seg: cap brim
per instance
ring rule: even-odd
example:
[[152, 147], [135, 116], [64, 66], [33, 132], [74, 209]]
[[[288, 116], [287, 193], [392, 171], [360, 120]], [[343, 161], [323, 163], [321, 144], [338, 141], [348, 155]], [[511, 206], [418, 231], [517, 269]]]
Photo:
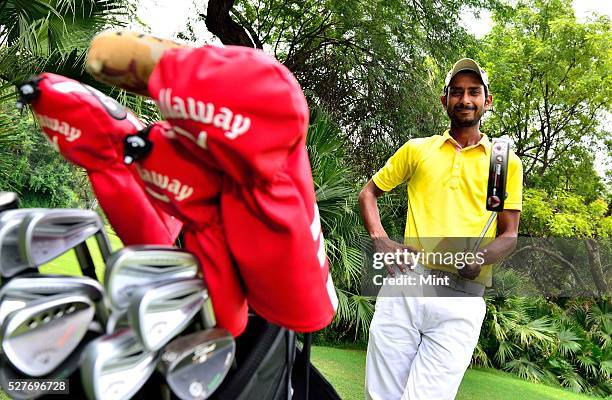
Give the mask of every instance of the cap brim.
[[488, 78], [482, 73], [484, 72], [477, 63], [473, 60], [468, 58], [464, 58], [455, 63], [452, 69], [447, 76], [445, 86], [448, 86], [453, 77], [458, 73], [464, 71], [470, 71], [474, 72], [479, 75], [484, 84], [484, 85], [488, 87]]

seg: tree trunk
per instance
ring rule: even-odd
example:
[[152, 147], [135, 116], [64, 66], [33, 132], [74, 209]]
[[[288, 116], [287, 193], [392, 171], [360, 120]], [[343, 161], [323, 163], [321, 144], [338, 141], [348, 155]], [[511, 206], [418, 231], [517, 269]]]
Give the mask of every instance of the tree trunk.
[[249, 47], [256, 47], [254, 42], [243, 27], [231, 19], [229, 13], [234, 4], [235, 0], [209, 0], [208, 5], [205, 23], [209, 31], [217, 36], [224, 45], [237, 45]]
[[593, 280], [598, 291], [599, 295], [604, 296], [608, 294], [608, 289], [607, 284], [604, 278], [603, 270], [601, 262], [601, 258], [598, 243], [593, 239], [586, 239], [587, 253], [588, 255], [589, 267]]

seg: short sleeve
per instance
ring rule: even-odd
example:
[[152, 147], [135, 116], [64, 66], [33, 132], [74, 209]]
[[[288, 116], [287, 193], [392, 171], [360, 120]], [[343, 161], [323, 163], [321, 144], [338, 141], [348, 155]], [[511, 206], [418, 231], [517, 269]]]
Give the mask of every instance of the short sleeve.
[[413, 141], [407, 141], [401, 148], [397, 150], [395, 154], [389, 158], [385, 165], [371, 178], [378, 188], [386, 192], [391, 190], [400, 184], [410, 179], [411, 174], [414, 170], [414, 160], [415, 158], [413, 154], [415, 150]]
[[504, 204], [504, 209], [522, 211], [522, 200], [523, 178], [523, 169], [521, 159], [513, 152], [511, 151], [508, 169], [507, 182], [506, 189], [507, 193], [507, 197]]

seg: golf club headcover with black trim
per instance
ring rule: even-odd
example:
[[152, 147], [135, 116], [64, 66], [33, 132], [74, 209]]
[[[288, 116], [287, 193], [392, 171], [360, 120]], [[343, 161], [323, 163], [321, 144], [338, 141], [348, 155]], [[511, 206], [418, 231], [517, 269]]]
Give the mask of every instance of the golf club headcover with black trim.
[[219, 206], [220, 194], [223, 177], [219, 170], [215, 170], [200, 162], [183, 149], [176, 140], [174, 133], [167, 122], [158, 122], [148, 128], [144, 139], [150, 142], [153, 150], [142, 157], [136, 157], [136, 168], [145, 186], [145, 191], [154, 204], [183, 222], [184, 247], [198, 257], [213, 305], [218, 326], [226, 329], [236, 336], [240, 335], [244, 330], [248, 321], [248, 309], [245, 293], [228, 247], [225, 234], [222, 227]]
[[149, 92], [172, 127], [177, 141], [199, 161], [220, 169], [228, 179], [223, 179], [221, 202], [222, 221], [230, 249], [246, 288], [248, 302], [257, 313], [270, 322], [301, 332], [316, 331], [328, 325], [332, 320], [337, 303], [324, 246], [311, 171], [305, 144], [309, 113], [305, 97], [298, 83], [289, 71], [275, 59], [255, 49], [229, 46], [223, 48], [206, 46], [196, 49], [177, 48], [166, 50], [149, 78]]
[[53, 147], [57, 150], [69, 161], [85, 169], [99, 203], [116, 232], [125, 245], [144, 244], [173, 244], [181, 229], [181, 223], [161, 210], [155, 208], [144, 193], [142, 185], [133, 167], [127, 167], [123, 162], [123, 150], [122, 139], [125, 135], [136, 132], [144, 127], [134, 115], [115, 101], [93, 88], [66, 77], [49, 73], [42, 73], [36, 85], [39, 93], [30, 103], [43, 131]]

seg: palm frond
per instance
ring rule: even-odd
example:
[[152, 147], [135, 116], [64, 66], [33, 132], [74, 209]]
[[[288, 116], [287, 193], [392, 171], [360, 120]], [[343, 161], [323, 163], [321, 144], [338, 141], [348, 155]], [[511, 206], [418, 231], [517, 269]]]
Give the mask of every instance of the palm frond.
[[524, 357], [519, 358], [510, 361], [505, 364], [504, 369], [513, 373], [517, 375], [523, 379], [533, 382], [540, 382], [547, 378], [547, 374], [544, 369], [537, 364], [531, 361]]
[[557, 344], [559, 353], [564, 356], [568, 356], [577, 353], [581, 348], [581, 338], [572, 331], [568, 329], [563, 329], [558, 332], [557, 337]]
[[512, 335], [517, 338], [519, 344], [524, 348], [532, 346], [536, 346], [540, 348], [545, 348], [553, 343], [555, 334], [557, 333], [551, 321], [546, 317], [544, 317], [531, 321], [526, 324], [516, 324]]
[[353, 295], [351, 300], [354, 305], [356, 311], [355, 330], [355, 340], [359, 337], [367, 337], [368, 335], [369, 328], [374, 312], [374, 304], [375, 298], [370, 296]]

